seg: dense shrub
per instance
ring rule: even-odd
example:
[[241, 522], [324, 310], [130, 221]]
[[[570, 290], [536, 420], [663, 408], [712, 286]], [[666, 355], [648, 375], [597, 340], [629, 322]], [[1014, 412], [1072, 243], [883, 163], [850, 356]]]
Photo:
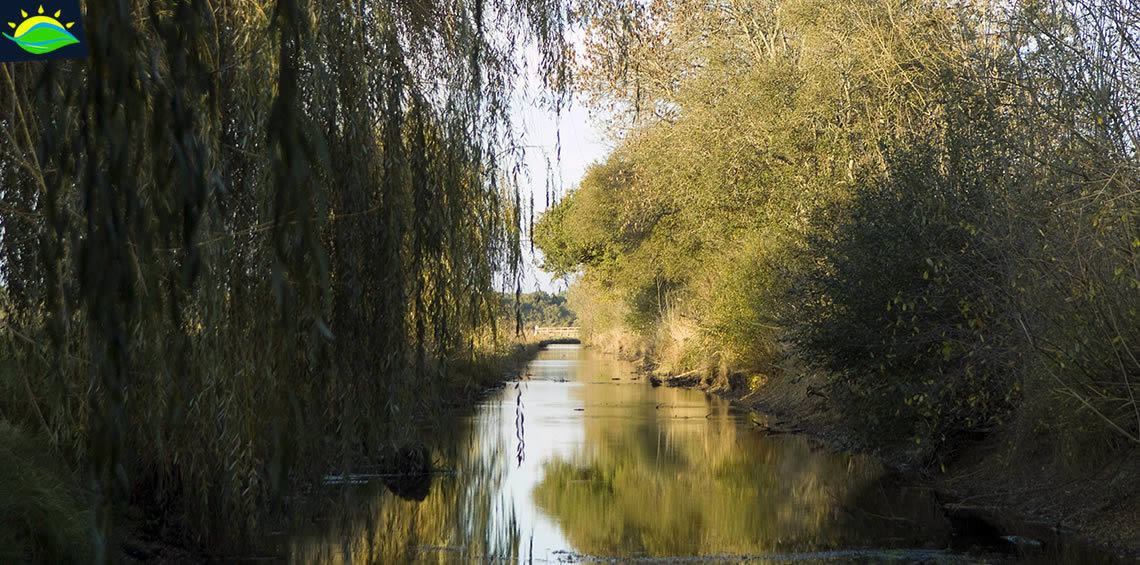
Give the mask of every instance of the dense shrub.
[[938, 444], [991, 428], [1006, 416], [1017, 385], [1009, 350], [1015, 341], [1006, 291], [1010, 264], [989, 231], [996, 226], [995, 195], [1017, 178], [993, 179], [991, 171], [1009, 169], [997, 161], [1006, 154], [989, 142], [994, 131], [982, 125], [994, 116], [952, 112], [936, 137], [905, 139], [889, 151], [887, 172], [863, 182], [836, 225], [823, 225], [808, 242], [814, 268], [794, 286], [784, 321], [801, 357], [832, 372], [839, 398], [852, 419], [868, 427], [868, 436], [885, 440], [906, 437]]

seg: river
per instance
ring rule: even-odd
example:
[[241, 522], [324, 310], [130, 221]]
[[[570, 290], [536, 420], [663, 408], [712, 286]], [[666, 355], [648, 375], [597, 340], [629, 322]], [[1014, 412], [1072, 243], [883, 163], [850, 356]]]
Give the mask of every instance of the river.
[[873, 457], [834, 453], [825, 446], [796, 435], [766, 433], [753, 416], [716, 397], [697, 391], [650, 386], [628, 364], [575, 345], [553, 345], [540, 352], [522, 379], [491, 395], [459, 422], [428, 433], [436, 469], [421, 494], [397, 498], [378, 478], [365, 475], [329, 479], [339, 487], [322, 489], [312, 496], [338, 511], [301, 521], [283, 547], [292, 562], [516, 562], [533, 563], [594, 562], [695, 563], [775, 562], [891, 563], [929, 562], [1058, 563], [1107, 561], [1107, 556], [1046, 528], [1021, 525], [1001, 527], [973, 516], [949, 515], [934, 493], [910, 479], [888, 471]]

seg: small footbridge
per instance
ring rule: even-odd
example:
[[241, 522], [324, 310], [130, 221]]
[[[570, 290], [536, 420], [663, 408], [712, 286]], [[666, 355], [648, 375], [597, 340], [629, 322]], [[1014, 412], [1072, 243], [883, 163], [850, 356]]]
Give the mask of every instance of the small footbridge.
[[580, 339], [579, 327], [573, 326], [534, 326], [532, 329], [534, 337], [541, 340], [572, 340], [576, 341]]

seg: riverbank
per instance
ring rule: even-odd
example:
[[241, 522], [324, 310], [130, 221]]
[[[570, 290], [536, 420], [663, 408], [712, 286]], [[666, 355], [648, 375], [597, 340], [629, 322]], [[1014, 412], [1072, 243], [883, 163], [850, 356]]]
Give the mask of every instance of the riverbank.
[[[440, 426], [445, 426], [471, 409], [480, 401], [516, 377], [538, 353], [549, 344], [562, 342], [566, 340], [542, 340], [503, 343], [493, 351], [486, 351], [476, 359], [455, 365], [451, 369], [456, 378], [446, 379], [436, 407], [416, 417], [413, 424], [421, 431], [414, 436], [429, 436]], [[267, 559], [280, 561], [281, 555], [254, 553], [257, 549], [219, 551], [215, 548], [200, 546], [189, 546], [178, 540], [187, 538], [183, 533], [171, 534], [163, 516], [154, 509], [129, 504], [119, 518], [120, 538], [118, 560], [129, 563], [192, 563], [222, 560]], [[86, 542], [87, 529], [81, 529], [82, 537], [70, 543]], [[267, 530], [281, 530], [284, 526], [279, 524]]]
[[1091, 468], [1078, 471], [1058, 467], [1045, 445], [1021, 445], [1015, 449], [1013, 430], [998, 431], [986, 438], [964, 445], [958, 453], [933, 467], [919, 463], [930, 455], [911, 442], [897, 441], [874, 449], [834, 409], [826, 393], [824, 376], [805, 371], [775, 379], [714, 378], [705, 372], [693, 371], [677, 374], [657, 371], [642, 358], [637, 366], [655, 386], [674, 386], [697, 389], [721, 396], [756, 414], [752, 422], [771, 433], [795, 433], [819, 440], [834, 450], [864, 452], [878, 457], [887, 467], [915, 477], [941, 495], [949, 512], [969, 512], [999, 524], [1011, 519], [1034, 527], [1043, 532], [1058, 531], [1069, 533], [1124, 560], [1140, 560], [1140, 449], [1131, 449]]
[[519, 372], [544, 348], [551, 344], [566, 343], [580, 343], [573, 339], [546, 339], [534, 341], [511, 342], [492, 355], [471, 363], [453, 368], [454, 372], [465, 377], [459, 381], [451, 381], [444, 391], [440, 404], [449, 410], [469, 408], [491, 392], [500, 388], [507, 382], [518, 376]]

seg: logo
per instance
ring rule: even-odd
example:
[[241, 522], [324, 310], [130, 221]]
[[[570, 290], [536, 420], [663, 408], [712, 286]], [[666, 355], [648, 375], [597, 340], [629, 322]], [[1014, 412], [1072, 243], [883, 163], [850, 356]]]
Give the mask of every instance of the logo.
[[[19, 9], [20, 19], [15, 21], [7, 21], [8, 30], [3, 34], [4, 40], [0, 40], [0, 61], [12, 61], [70, 57], [84, 57], [88, 54], [82, 34], [81, 15], [77, 0], [64, 0], [51, 5], [47, 11], [42, 3], [34, 10]], [[5, 14], [0, 14], [0, 21], [6, 21]]]

